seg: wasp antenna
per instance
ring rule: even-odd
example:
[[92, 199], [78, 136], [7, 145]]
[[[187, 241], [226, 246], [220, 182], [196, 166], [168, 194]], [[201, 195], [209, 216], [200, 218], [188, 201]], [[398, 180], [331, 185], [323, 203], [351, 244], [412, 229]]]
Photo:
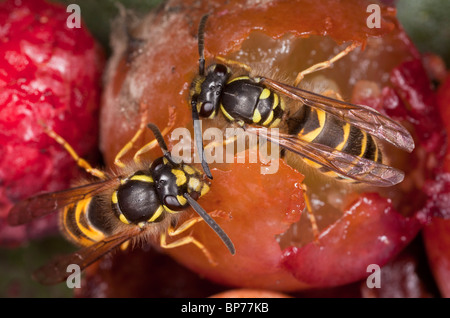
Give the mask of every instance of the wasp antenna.
[[206, 176], [210, 179], [212, 180], [213, 179], [212, 174], [205, 158], [203, 143], [202, 135], [202, 131], [201, 124], [199, 116], [196, 105], [197, 101], [195, 97], [193, 97], [192, 100], [191, 104], [192, 108], [192, 113], [194, 132], [194, 138], [199, 156], [201, 160], [201, 164]]
[[235, 249], [234, 245], [231, 240], [228, 236], [223, 230], [205, 210], [187, 193], [185, 193], [184, 196], [187, 200], [190, 205], [216, 233], [219, 236], [230, 252], [233, 256], [235, 253]]
[[153, 133], [162, 151], [163, 151], [164, 157], [166, 157], [172, 165], [178, 165], [172, 158], [171, 153], [170, 153], [162, 135], [159, 129], [155, 124], [151, 123], [150, 122], [147, 126]]
[[204, 75], [205, 71], [205, 67], [204, 48], [204, 31], [206, 22], [210, 14], [206, 14], [202, 16], [199, 26], [198, 31], [198, 43], [199, 61], [199, 73], [200, 75]]

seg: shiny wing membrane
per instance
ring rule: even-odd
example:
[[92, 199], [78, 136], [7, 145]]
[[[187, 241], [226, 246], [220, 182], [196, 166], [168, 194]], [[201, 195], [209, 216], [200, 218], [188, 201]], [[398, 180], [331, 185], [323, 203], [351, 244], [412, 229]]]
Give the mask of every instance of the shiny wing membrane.
[[411, 152], [415, 147], [413, 138], [407, 130], [400, 124], [386, 116], [367, 106], [361, 105], [356, 105], [321, 95], [305, 90], [278, 82], [274, 80], [262, 77], [261, 82], [273, 89], [285, 95], [294, 100], [299, 101], [308, 106], [319, 109], [336, 116], [352, 125], [365, 131], [375, 137], [388, 142], [405, 151]]
[[345, 178], [364, 183], [380, 187], [388, 187], [400, 183], [404, 177], [404, 173], [398, 169], [367, 159], [349, 154], [321, 144], [306, 142], [294, 135], [279, 133], [273, 134], [267, 129], [263, 127], [257, 127], [248, 125], [244, 129], [250, 133], [256, 134], [266, 139], [271, 142], [278, 144], [282, 147], [335, 172]]
[[68, 270], [68, 266], [73, 264], [79, 266], [80, 272], [112, 250], [132, 238], [137, 236], [142, 231], [137, 227], [131, 227], [130, 229], [108, 237], [101, 241], [87, 247], [85, 247], [72, 254], [58, 257], [54, 259], [33, 273], [33, 278], [40, 283], [46, 285], [50, 285], [59, 283], [67, 279], [72, 273], [72, 271]]
[[92, 183], [61, 191], [50, 193], [46, 193], [34, 196], [19, 202], [11, 209], [8, 218], [9, 224], [13, 226], [24, 224], [34, 219], [51, 213], [62, 208], [67, 205], [95, 195], [101, 192], [120, 184], [120, 177], [114, 178], [98, 182]]

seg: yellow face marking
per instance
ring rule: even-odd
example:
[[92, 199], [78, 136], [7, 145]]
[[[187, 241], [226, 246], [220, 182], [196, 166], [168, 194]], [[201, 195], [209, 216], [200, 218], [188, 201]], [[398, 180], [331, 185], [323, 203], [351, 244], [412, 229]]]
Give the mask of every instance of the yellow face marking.
[[126, 224], [130, 224], [130, 223], [123, 214], [120, 214], [119, 217], [120, 221]]
[[187, 203], [187, 199], [181, 195], [177, 195], [177, 199], [180, 205], [185, 205]]
[[197, 178], [191, 177], [188, 184], [189, 188], [193, 190], [194, 191], [200, 191], [201, 183]]
[[179, 169], [172, 169], [171, 172], [175, 175], [176, 179], [176, 182], [177, 186], [180, 186], [186, 183], [187, 181], [186, 175], [185, 172]]
[[255, 109], [252, 120], [254, 123], [258, 123], [260, 122], [262, 118], [261, 119], [261, 115], [258, 109], [256, 107]]
[[343, 127], [343, 132], [344, 136], [343, 137], [343, 141], [338, 145], [337, 145], [335, 149], [339, 150], [339, 151], [343, 149], [343, 148], [347, 142], [349, 137], [351, 127], [349, 123], [346, 123]]
[[147, 224], [144, 222], [139, 222], [138, 225], [141, 229]]
[[118, 202], [117, 191], [114, 191], [112, 195], [112, 202], [113, 204], [117, 204]]
[[220, 106], [222, 112], [226, 117], [228, 120], [233, 121], [234, 121], [234, 119], [225, 109], [221, 103]]
[[259, 99], [266, 99], [271, 95], [271, 91], [269, 89], [265, 88], [264, 88], [259, 97]]
[[238, 80], [242, 80], [249, 79], [249, 76], [239, 76], [241, 77], [237, 77], [232, 79], [227, 82], [227, 84], [231, 83]]
[[299, 134], [299, 137], [303, 140], [308, 141], [306, 142], [311, 142], [319, 135], [322, 130], [324, 126], [326, 117], [326, 113], [324, 111], [318, 110], [314, 110], [314, 112], [316, 112], [318, 119], [319, 123], [319, 127], [308, 133], [303, 135], [302, 133], [303, 129]]
[[164, 210], [163, 206], [161, 205], [160, 205], [153, 215], [147, 222], [150, 223], [154, 222], [162, 213]]
[[204, 183], [202, 188], [201, 191], [201, 196], [205, 195], [208, 191], [209, 193], [210, 187], [205, 183]]
[[140, 181], [145, 182], [151, 183], [154, 182], [153, 178], [151, 176], [141, 175], [135, 175], [131, 177], [130, 180]]
[[271, 111], [268, 117], [262, 124], [262, 126], [266, 126], [272, 121], [274, 116], [274, 112], [272, 111]]
[[191, 167], [187, 165], [183, 166], [183, 169], [187, 174], [192, 175], [196, 173], [195, 169], [194, 169]]

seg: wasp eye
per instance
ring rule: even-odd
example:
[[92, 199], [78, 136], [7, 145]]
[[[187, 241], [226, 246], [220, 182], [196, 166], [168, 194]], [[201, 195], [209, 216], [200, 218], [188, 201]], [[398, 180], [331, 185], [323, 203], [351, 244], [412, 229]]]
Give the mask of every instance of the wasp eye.
[[164, 202], [165, 206], [172, 210], [177, 211], [184, 209], [184, 206], [180, 204], [178, 200], [175, 196], [169, 195], [168, 195], [164, 197]]
[[166, 160], [168, 160], [163, 157], [160, 157], [153, 161], [150, 167], [150, 171], [153, 171], [157, 173], [160, 173], [160, 171], [164, 170], [164, 169], [166, 165], [164, 161]]
[[213, 103], [209, 102], [203, 102], [200, 108], [199, 115], [202, 117], [209, 117], [212, 113], [214, 111], [214, 107]]
[[214, 69], [214, 73], [221, 77], [223, 76], [227, 76], [229, 74], [229, 70], [225, 65], [221, 64], [216, 64]]

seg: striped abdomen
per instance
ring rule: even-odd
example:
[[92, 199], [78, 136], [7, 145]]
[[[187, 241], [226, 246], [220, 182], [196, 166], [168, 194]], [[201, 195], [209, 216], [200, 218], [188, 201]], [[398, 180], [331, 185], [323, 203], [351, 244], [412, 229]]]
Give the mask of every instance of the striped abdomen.
[[[382, 161], [382, 154], [375, 140], [372, 136], [344, 121], [343, 121], [332, 115], [320, 110], [311, 108], [307, 106], [303, 106], [301, 112], [301, 116], [290, 121], [289, 129], [291, 134], [297, 134], [303, 140], [308, 142], [322, 144], [343, 152], [359, 157], [381, 163]], [[335, 178], [349, 180], [326, 168], [321, 165], [306, 159], [304, 161], [311, 166], [319, 169], [322, 173]]]
[[88, 246], [102, 240], [111, 234], [112, 229], [104, 218], [104, 214], [98, 199], [99, 198], [95, 196], [77, 202], [73, 204], [66, 206], [60, 218], [60, 226], [62, 231], [69, 240], [78, 245], [83, 246]]

